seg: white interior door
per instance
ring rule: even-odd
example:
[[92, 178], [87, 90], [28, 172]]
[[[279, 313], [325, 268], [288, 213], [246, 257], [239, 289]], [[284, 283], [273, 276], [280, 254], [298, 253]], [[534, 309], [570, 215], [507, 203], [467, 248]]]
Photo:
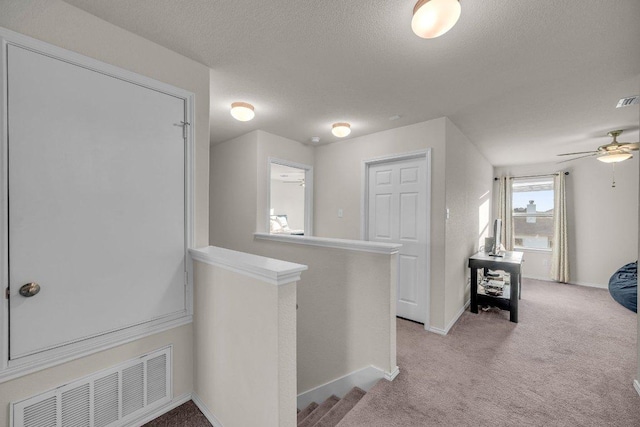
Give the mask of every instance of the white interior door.
[[[8, 97], [8, 194], [9, 275], [10, 359], [15, 359], [84, 339], [185, 312], [185, 142], [180, 122], [185, 120], [185, 100], [10, 44], [7, 51]], [[36, 296], [26, 297], [19, 295], [20, 286], [36, 281], [42, 289]]]
[[427, 320], [427, 226], [426, 213], [428, 208], [426, 158], [419, 158], [379, 164], [369, 165], [368, 182], [368, 238], [372, 241], [403, 244], [399, 255], [399, 278], [397, 292], [397, 316], [423, 323]]

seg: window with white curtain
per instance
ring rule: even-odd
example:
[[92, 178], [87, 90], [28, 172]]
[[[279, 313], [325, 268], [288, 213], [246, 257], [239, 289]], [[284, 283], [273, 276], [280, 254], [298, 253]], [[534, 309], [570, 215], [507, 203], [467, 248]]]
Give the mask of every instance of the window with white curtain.
[[522, 249], [551, 250], [553, 246], [554, 222], [554, 182], [552, 177], [546, 178], [532, 178], [522, 179], [514, 178], [512, 182], [512, 201], [515, 248]]

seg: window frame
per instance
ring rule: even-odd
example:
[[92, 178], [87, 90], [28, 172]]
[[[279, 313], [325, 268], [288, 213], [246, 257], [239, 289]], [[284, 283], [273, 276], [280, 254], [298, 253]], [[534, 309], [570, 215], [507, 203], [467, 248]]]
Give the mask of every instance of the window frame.
[[[511, 212], [512, 219], [519, 218], [535, 217], [536, 218], [551, 218], [554, 222], [555, 218], [555, 181], [552, 176], [548, 179], [551, 182], [554, 202], [553, 213], [539, 212], [534, 213], [520, 212], [515, 212], [513, 205], [513, 184], [518, 181], [524, 181], [531, 180], [531, 178], [514, 178], [511, 179], [511, 203], [512, 207]], [[538, 248], [521, 245], [516, 245], [516, 230], [515, 221], [513, 221], [513, 229], [514, 249], [536, 252], [552, 252], [553, 248], [553, 241], [551, 241], [551, 247], [547, 248]]]

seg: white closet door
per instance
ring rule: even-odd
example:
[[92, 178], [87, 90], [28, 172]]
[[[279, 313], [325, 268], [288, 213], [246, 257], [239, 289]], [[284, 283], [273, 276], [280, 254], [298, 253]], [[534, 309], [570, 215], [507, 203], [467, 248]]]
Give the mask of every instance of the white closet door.
[[[185, 155], [183, 133], [179, 123], [185, 119], [185, 100], [10, 44], [7, 51], [8, 95], [9, 262], [10, 310], [10, 358], [14, 359], [66, 344], [185, 311]], [[37, 282], [42, 290], [35, 296], [25, 297], [18, 294], [21, 285]]]
[[369, 201], [368, 236], [371, 241], [402, 244], [399, 254], [399, 277], [397, 291], [397, 316], [424, 323], [428, 312], [427, 301], [427, 230], [426, 213], [428, 208], [427, 189], [426, 160], [423, 158], [410, 160], [391, 162], [370, 166], [368, 179]]

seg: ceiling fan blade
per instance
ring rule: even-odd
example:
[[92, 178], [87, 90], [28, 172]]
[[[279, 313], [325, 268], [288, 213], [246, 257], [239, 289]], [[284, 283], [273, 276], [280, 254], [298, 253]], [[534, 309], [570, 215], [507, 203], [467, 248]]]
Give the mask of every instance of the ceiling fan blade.
[[640, 143], [638, 142], [634, 143], [621, 143], [621, 148], [624, 149], [628, 150], [637, 151], [640, 149]]
[[600, 153], [596, 152], [591, 154], [590, 154], [574, 158], [565, 160], [564, 161], [556, 162], [556, 164], [564, 163], [567, 162], [584, 158], [596, 156]]
[[556, 155], [558, 156], [563, 156], [574, 155], [585, 154], [589, 154], [598, 153], [598, 151], [584, 151], [586, 152], [582, 152], [566, 153]]

